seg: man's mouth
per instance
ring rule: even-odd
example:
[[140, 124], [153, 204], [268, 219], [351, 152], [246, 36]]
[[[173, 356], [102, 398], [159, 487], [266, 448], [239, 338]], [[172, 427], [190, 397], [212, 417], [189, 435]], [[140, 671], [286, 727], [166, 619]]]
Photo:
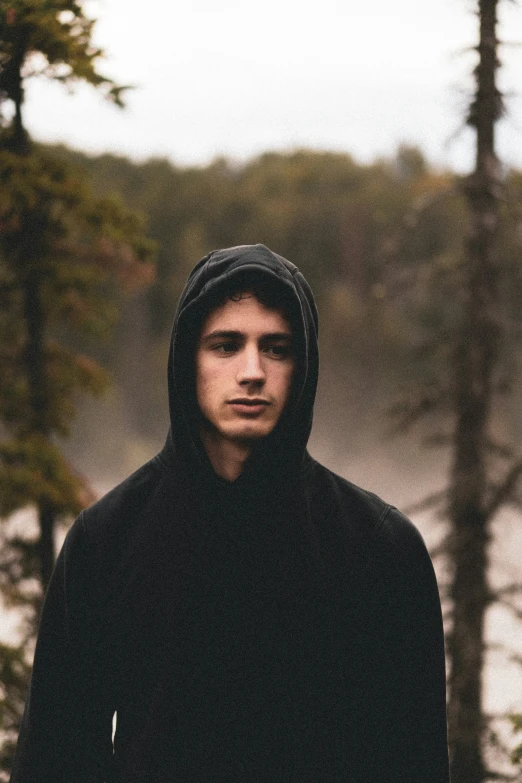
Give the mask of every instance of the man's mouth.
[[237, 398], [229, 401], [229, 405], [238, 413], [246, 415], [257, 415], [265, 411], [270, 404], [267, 400], [260, 398]]
[[230, 404], [237, 404], [253, 406], [262, 405], [269, 405], [268, 401], [261, 398], [238, 398], [230, 401]]

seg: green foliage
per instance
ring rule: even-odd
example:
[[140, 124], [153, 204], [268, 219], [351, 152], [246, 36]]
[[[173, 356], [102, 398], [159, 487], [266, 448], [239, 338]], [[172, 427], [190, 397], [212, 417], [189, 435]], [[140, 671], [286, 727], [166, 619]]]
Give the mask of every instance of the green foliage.
[[91, 41], [94, 23], [86, 14], [83, 0], [12, 0], [4, 3], [0, 13], [0, 55], [3, 67], [0, 73], [0, 90], [5, 97], [15, 102], [20, 98], [20, 74], [24, 80], [31, 77], [42, 75], [66, 84], [82, 81], [86, 82], [101, 90], [107, 97], [118, 105], [122, 105], [122, 91], [128, 88], [115, 85], [113, 80], [98, 72], [98, 61], [104, 54], [99, 48], [94, 47]]
[[[22, 157], [0, 150], [0, 293], [4, 305], [1, 317], [5, 328], [0, 346], [3, 368], [0, 384], [0, 414], [6, 427], [21, 436], [32, 434], [37, 416], [39, 430], [67, 436], [75, 407], [75, 398], [78, 390], [98, 393], [106, 386], [107, 376], [93, 360], [54, 339], [59, 329], [93, 334], [100, 338], [108, 334], [116, 316], [119, 290], [130, 291], [150, 282], [154, 269], [149, 262], [154, 247], [143, 235], [142, 219], [127, 210], [117, 198], [94, 199], [79, 171], [38, 151]], [[47, 333], [41, 347], [41, 359], [46, 369], [45, 406], [35, 412], [27, 364], [28, 317], [28, 290], [36, 290]]]
[[[152, 244], [144, 235], [142, 218], [126, 209], [117, 197], [95, 198], [80, 170], [37, 149], [22, 156], [0, 149], [0, 361], [0, 416], [4, 437], [0, 443], [0, 517], [5, 519], [20, 509], [37, 508], [40, 528], [38, 535], [13, 533], [6, 527], [3, 534], [0, 576], [0, 586], [5, 604], [23, 610], [27, 642], [33, 635], [44, 585], [49, 575], [54, 555], [53, 529], [56, 521], [69, 519], [95, 499], [87, 481], [68, 462], [56, 438], [68, 436], [81, 392], [98, 394], [108, 385], [109, 375], [90, 355], [80, 349], [81, 337], [106, 338], [111, 332], [125, 292], [132, 292], [153, 279]], [[43, 534], [50, 519], [50, 535]]]
[[0, 516], [7, 517], [16, 511], [29, 506], [39, 506], [45, 503], [52, 505], [58, 514], [65, 516], [77, 515], [91, 497], [87, 492], [84, 480], [74, 472], [63, 456], [58, 446], [38, 434], [31, 434], [21, 438], [14, 438], [0, 443]]
[[58, 513], [77, 514], [86, 487], [67, 466], [57, 447], [49, 438], [54, 435], [67, 436], [76, 410], [78, 392], [100, 393], [107, 386], [108, 376], [94, 360], [63, 342], [67, 334], [85, 332], [101, 337], [108, 334], [117, 313], [121, 290], [128, 291], [145, 284], [153, 278], [153, 267], [149, 262], [154, 247], [144, 236], [141, 219], [124, 208], [118, 199], [93, 197], [80, 171], [39, 151], [19, 157], [5, 150], [0, 152], [0, 292], [3, 305], [1, 319], [3, 327], [0, 348], [2, 371], [0, 378], [0, 416], [6, 429], [14, 438], [4, 443], [0, 451], [0, 482], [3, 498], [0, 513], [5, 514], [46, 497]]
[[[514, 734], [522, 732], [522, 714], [515, 714], [510, 716], [510, 720], [512, 724]], [[511, 761], [514, 765], [518, 765], [522, 764], [522, 742], [512, 752], [511, 757]]]
[[[20, 714], [22, 713], [26, 695], [26, 686], [30, 669], [21, 649], [2, 644], [0, 644], [0, 724], [4, 736], [0, 751], [0, 770], [6, 771], [10, 769], [15, 748], [19, 725]], [[0, 771], [0, 780], [7, 781], [8, 777]]]
[[[164, 334], [169, 328], [179, 292], [194, 260], [217, 247], [261, 241], [296, 262], [311, 281], [322, 308], [329, 309], [332, 289], [338, 284], [348, 287], [356, 301], [374, 301], [374, 287], [383, 282], [383, 265], [390, 255], [388, 245], [397, 232], [412, 202], [426, 191], [435, 193], [448, 188], [449, 176], [430, 173], [419, 150], [411, 150], [411, 156], [416, 162], [409, 177], [402, 176], [395, 161], [383, 161], [367, 166], [358, 164], [347, 154], [302, 150], [290, 153], [267, 153], [241, 166], [221, 159], [204, 168], [179, 168], [164, 160], [154, 160], [138, 165], [112, 155], [89, 158], [55, 147], [53, 153], [82, 163], [91, 174], [94, 187], [102, 194], [117, 186], [128, 204], [148, 214], [149, 231], [159, 246], [157, 283], [149, 289], [150, 323], [156, 337]], [[450, 235], [457, 223], [449, 207], [435, 212], [430, 226], [424, 223], [422, 235], [410, 250], [412, 262], [444, 251], [453, 240]], [[386, 305], [381, 288], [376, 288], [381, 305]], [[409, 152], [405, 147], [400, 154], [406, 158]]]

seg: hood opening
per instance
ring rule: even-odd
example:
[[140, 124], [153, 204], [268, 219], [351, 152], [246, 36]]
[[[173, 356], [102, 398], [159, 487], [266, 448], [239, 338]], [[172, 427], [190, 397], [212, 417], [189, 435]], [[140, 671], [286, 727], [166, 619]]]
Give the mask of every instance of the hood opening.
[[243, 473], [236, 482], [244, 483], [251, 477], [296, 469], [302, 463], [311, 427], [318, 371], [317, 339], [317, 314], [313, 297], [307, 283], [296, 267], [261, 244], [225, 249], [210, 254], [197, 264], [190, 276], [180, 299], [174, 323], [169, 356], [169, 404], [171, 424], [166, 450], [190, 469], [215, 476], [199, 435], [200, 414], [196, 399], [195, 382], [195, 352], [202, 325], [208, 314], [236, 292], [252, 290], [262, 303], [283, 308], [292, 328], [296, 361], [296, 370], [288, 403], [274, 430], [255, 447]]

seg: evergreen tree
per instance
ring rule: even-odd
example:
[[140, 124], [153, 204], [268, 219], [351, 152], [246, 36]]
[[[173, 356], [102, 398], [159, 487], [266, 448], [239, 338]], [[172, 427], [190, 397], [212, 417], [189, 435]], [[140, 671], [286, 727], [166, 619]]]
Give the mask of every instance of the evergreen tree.
[[85, 330], [103, 336], [114, 317], [119, 288], [138, 287], [151, 279], [150, 244], [143, 236], [140, 217], [126, 210], [116, 198], [94, 199], [79, 172], [39, 151], [21, 157], [5, 150], [0, 155], [0, 292], [3, 298], [2, 375], [0, 390], [0, 413], [6, 431], [12, 436], [0, 444], [0, 513], [5, 516], [22, 507], [33, 504], [38, 509], [39, 535], [37, 554], [41, 583], [45, 590], [54, 562], [54, 532], [56, 519], [79, 513], [89, 495], [85, 482], [67, 464], [55, 438], [69, 435], [78, 391], [101, 392], [108, 377], [94, 361], [78, 351], [72, 335]]
[[442, 293], [448, 303], [438, 310], [439, 318], [428, 320], [428, 340], [423, 346], [423, 358], [430, 364], [430, 382], [408, 396], [398, 409], [406, 425], [428, 414], [439, 413], [450, 425], [449, 437], [436, 439], [450, 444], [451, 465], [447, 489], [420, 505], [424, 508], [442, 503], [449, 529], [439, 552], [445, 555], [448, 575], [447, 594], [450, 611], [448, 634], [449, 691], [448, 712], [451, 783], [475, 783], [502, 778], [501, 771], [493, 769], [487, 750], [488, 724], [483, 698], [483, 677], [487, 647], [485, 623], [488, 610], [496, 600], [510, 606], [521, 616], [516, 604], [521, 585], [509, 582], [496, 591], [489, 580], [490, 547], [496, 515], [508, 503], [517, 503], [517, 490], [522, 473], [522, 460], [513, 443], [498, 442], [493, 421], [502, 395], [512, 384], [514, 367], [505, 362], [512, 346], [512, 317], [519, 317], [510, 292], [520, 291], [520, 264], [512, 264], [513, 241], [506, 236], [517, 223], [513, 220], [508, 227], [508, 201], [495, 142], [495, 127], [503, 112], [502, 97], [497, 85], [498, 56], [497, 20], [499, 0], [477, 0], [477, 15], [479, 22], [478, 63], [474, 71], [475, 87], [467, 121], [475, 131], [476, 151], [474, 172], [458, 183], [459, 204], [466, 204], [466, 231], [459, 256], [447, 257], [437, 269], [433, 264], [426, 280], [424, 290], [432, 308]]
[[466, 182], [465, 191], [469, 212], [469, 223], [462, 274], [461, 317], [453, 359], [455, 378], [453, 397], [455, 420], [452, 449], [453, 455], [449, 492], [449, 504], [452, 533], [449, 550], [452, 566], [450, 597], [452, 604], [452, 625], [448, 641], [450, 664], [448, 717], [449, 721], [452, 778], [455, 783], [479, 783], [487, 778], [488, 773], [483, 751], [485, 721], [482, 694], [485, 642], [485, 615], [493, 596], [488, 580], [490, 525], [501, 504], [507, 499], [522, 471], [521, 463], [513, 464], [500, 484], [493, 488], [488, 465], [492, 440], [491, 421], [499, 379], [499, 366], [504, 337], [499, 287], [502, 270], [498, 241], [500, 190], [500, 169], [495, 147], [495, 125], [502, 112], [501, 96], [496, 84], [496, 72], [498, 67], [497, 12], [498, 0], [478, 0], [480, 31], [475, 95], [467, 121], [476, 131], [476, 168]]
[[[122, 291], [145, 285], [152, 277], [152, 243], [144, 236], [142, 220], [115, 197], [95, 198], [82, 171], [31, 143], [23, 121], [24, 81], [39, 73], [67, 84], [82, 80], [99, 88], [118, 104], [123, 90], [96, 70], [100, 52], [91, 43], [93, 22], [86, 17], [82, 1], [18, 0], [0, 11], [0, 103], [2, 126], [0, 133], [0, 390], [0, 517], [7, 518], [16, 510], [32, 507], [37, 511], [37, 535], [13, 534], [8, 523], [4, 524], [0, 583], [5, 604], [24, 608], [25, 625], [21, 648], [0, 645], [0, 668], [4, 677], [0, 701], [0, 728], [3, 734], [0, 767], [8, 770], [28, 672], [28, 655], [41, 600], [49, 581], [55, 559], [57, 523], [78, 513], [93, 498], [87, 483], [65, 459], [58, 440], [69, 435], [79, 392], [100, 393], [109, 377], [94, 360], [79, 349], [82, 332], [103, 338], [116, 317]], [[5, 107], [12, 103], [11, 120]]]
[[[126, 87], [119, 86], [98, 71], [98, 61], [104, 52], [92, 44], [93, 20], [86, 15], [83, 0], [5, 0], [0, 11], [0, 109], [4, 108], [0, 115], [5, 130], [2, 143], [19, 153], [27, 152], [31, 144], [23, 121], [24, 87], [26, 79], [41, 75], [70, 86], [77, 82], [85, 82], [92, 85], [117, 104], [122, 106], [122, 94]], [[9, 122], [5, 117], [5, 102], [11, 103], [14, 109], [13, 119]]]

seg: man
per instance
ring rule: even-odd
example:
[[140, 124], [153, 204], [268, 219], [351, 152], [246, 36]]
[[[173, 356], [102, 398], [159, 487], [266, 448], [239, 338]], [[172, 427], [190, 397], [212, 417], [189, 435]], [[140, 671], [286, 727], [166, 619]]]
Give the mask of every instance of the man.
[[181, 298], [173, 329], [168, 372], [171, 429], [163, 451], [78, 518], [67, 536], [45, 602], [29, 695], [11, 783], [447, 783], [444, 657], [440, 606], [432, 566], [419, 533], [398, 511], [318, 464], [306, 453], [318, 372], [317, 315], [310, 288], [295, 266], [260, 244], [212, 252], [194, 268]]

